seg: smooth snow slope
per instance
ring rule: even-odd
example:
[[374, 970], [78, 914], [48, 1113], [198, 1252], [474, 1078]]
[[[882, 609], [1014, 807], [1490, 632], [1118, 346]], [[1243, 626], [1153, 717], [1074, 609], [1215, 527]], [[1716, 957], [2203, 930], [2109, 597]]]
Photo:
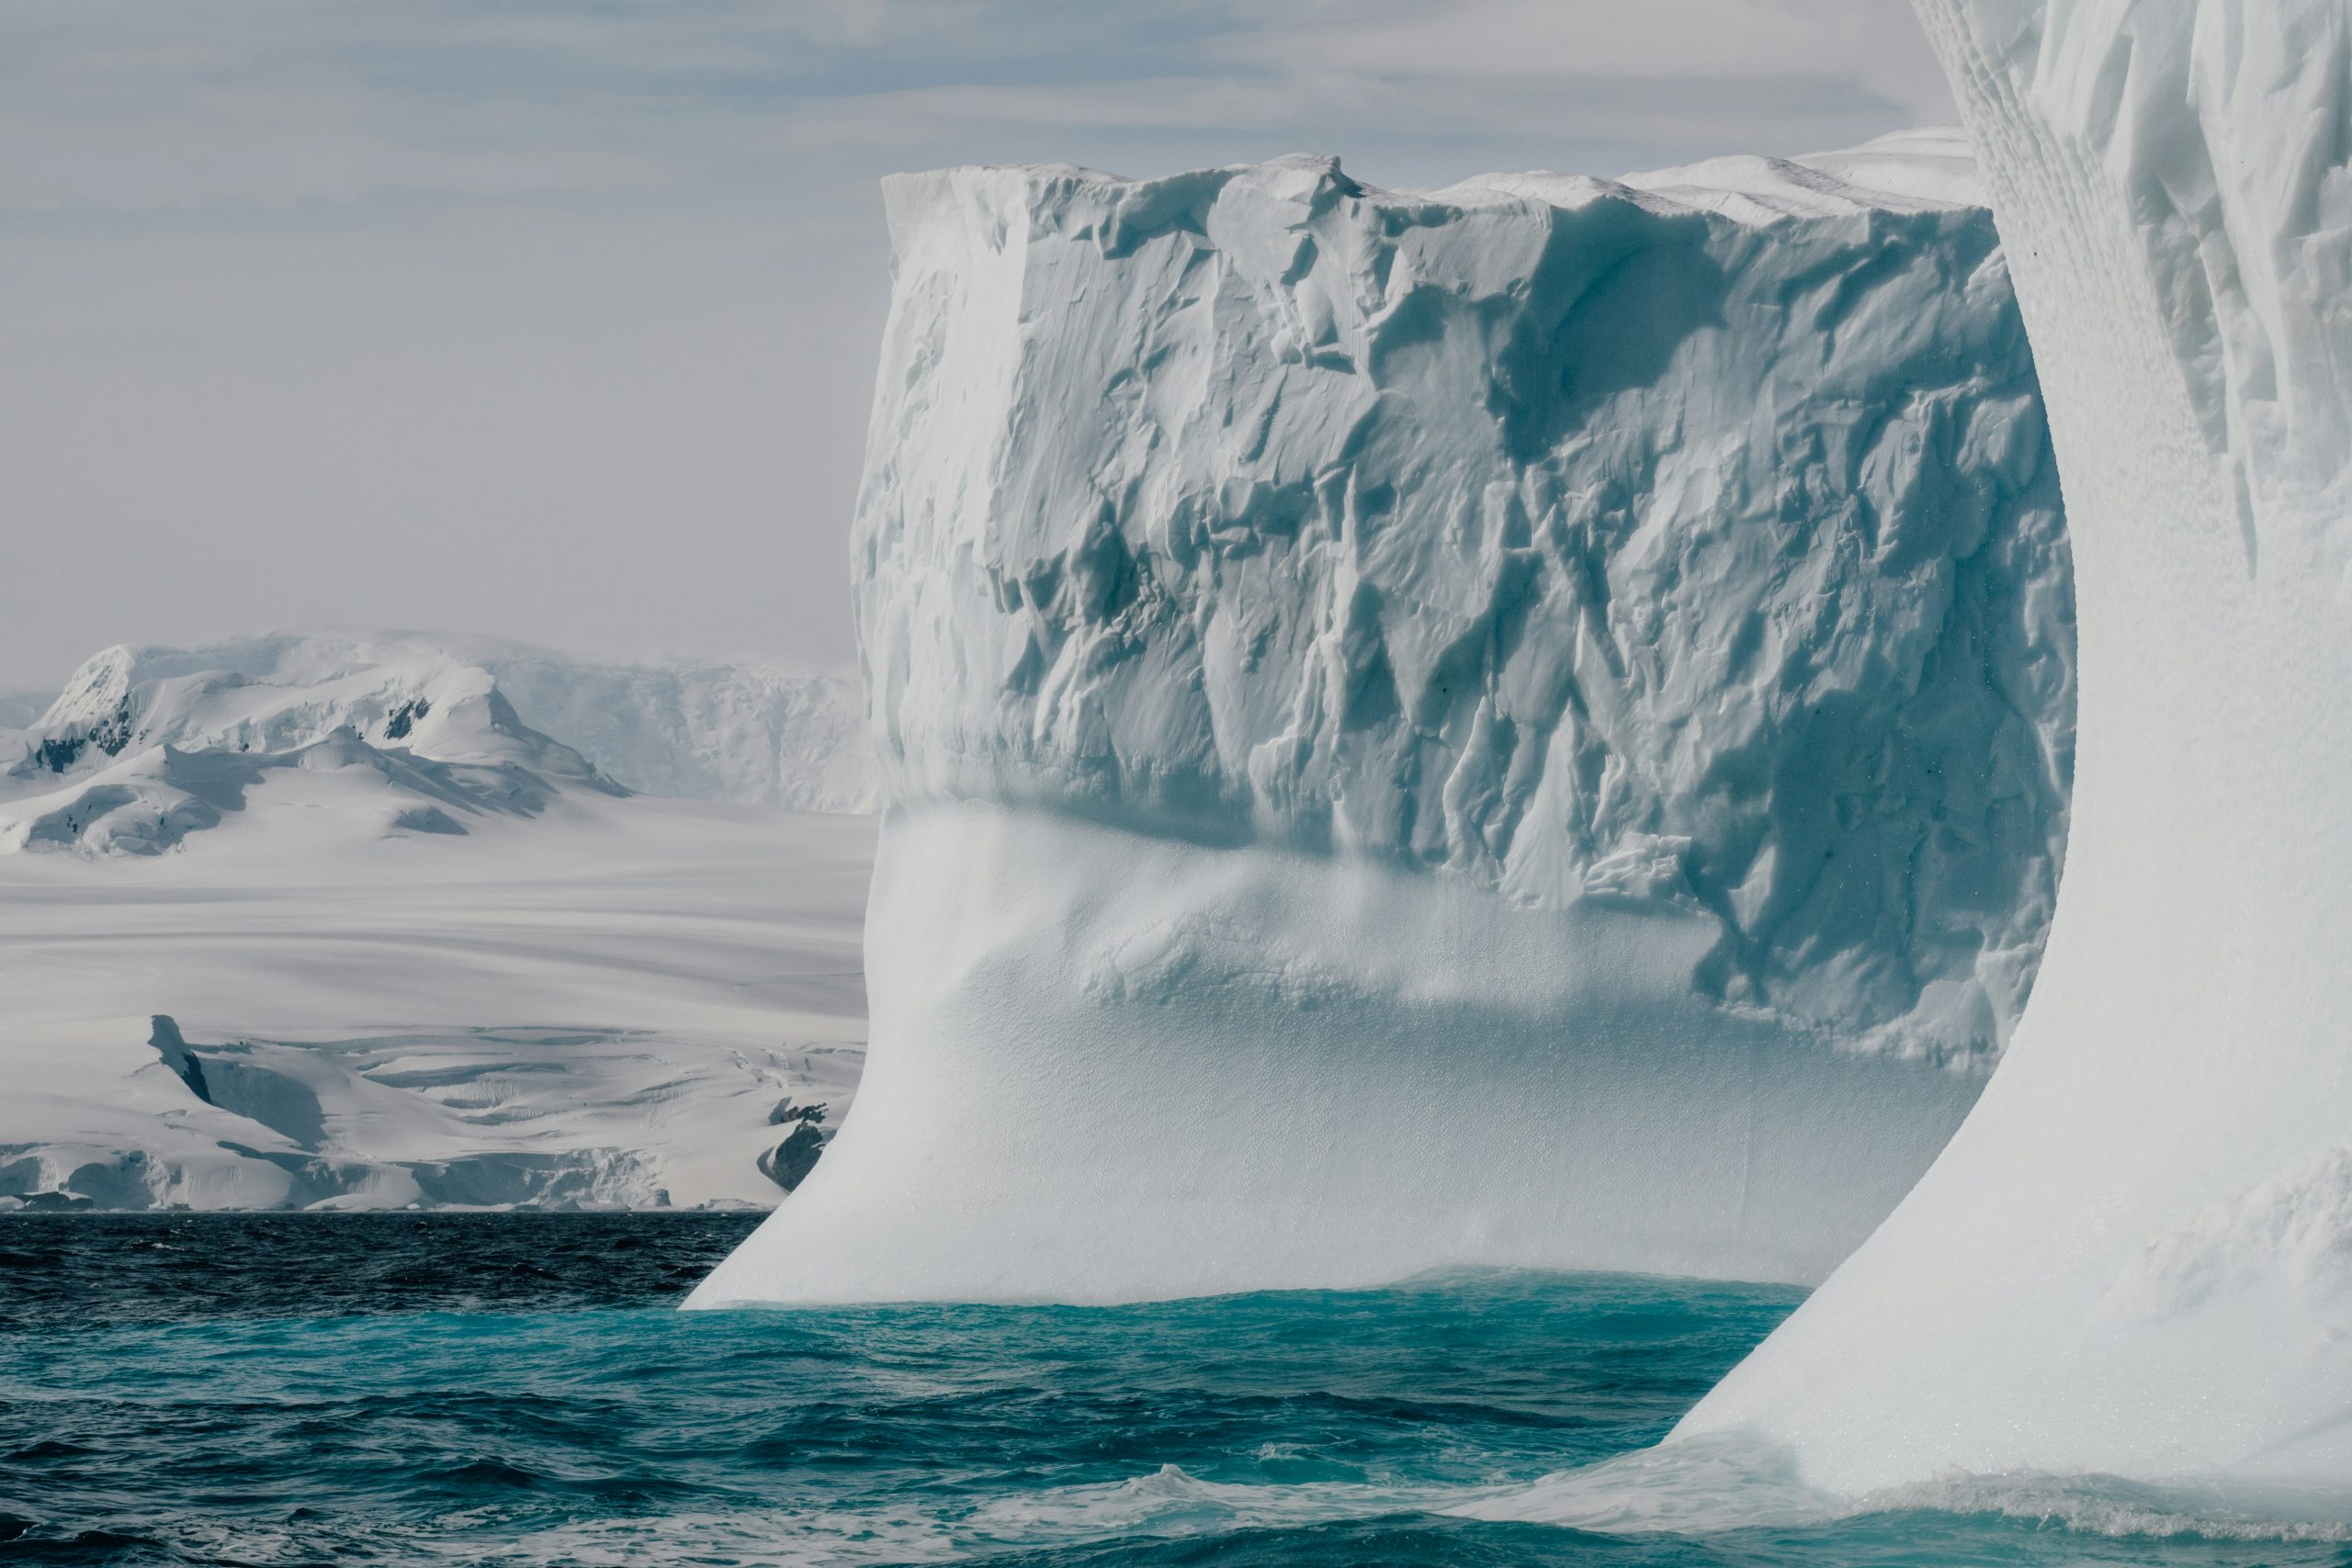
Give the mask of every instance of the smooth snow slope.
[[898, 273], [853, 558], [863, 653], [890, 798], [866, 929], [874, 1045], [857, 1117], [804, 1190], [706, 1285], [697, 1299], [928, 1296], [1105, 1298], [1382, 1280], [1441, 1263], [1489, 1262], [1815, 1279], [1865, 1235], [1922, 1169], [1974, 1096], [2037, 963], [2064, 826], [2073, 661], [2068, 561], [2032, 368], [1991, 226], [1955, 136], [1925, 134], [1796, 164], [1741, 158], [1620, 182], [1553, 175], [1490, 176], [1430, 195], [1378, 192], [1311, 157], [1136, 182], [1070, 167], [957, 169], [888, 182]]
[[[0, 860], [0, 1209], [45, 1192], [111, 1208], [505, 1205], [546, 1207], [772, 1204], [785, 1194], [759, 1167], [792, 1130], [770, 1120], [784, 1100], [845, 1110], [858, 1077], [865, 1029], [857, 930], [874, 831], [870, 818], [795, 816], [752, 807], [594, 795], [561, 797], [537, 818], [494, 818], [467, 834], [355, 835], [334, 774], [290, 771], [254, 788], [245, 811], [157, 856], [27, 855]], [[175, 1066], [175, 1040], [198, 1059], [202, 1093]]]
[[2082, 681], [2075, 829], [2044, 972], [2015, 1044], [1970, 1120], [1905, 1205], [1792, 1320], [1684, 1422], [1678, 1438], [1741, 1430], [1792, 1449], [1808, 1482], [1846, 1493], [1957, 1471], [2092, 1471], [2142, 1478], [2352, 1487], [2352, 15], [2334, 0], [2241, 5], [2196, 0], [1920, 0], [1984, 157], [2044, 378], [2081, 573]]

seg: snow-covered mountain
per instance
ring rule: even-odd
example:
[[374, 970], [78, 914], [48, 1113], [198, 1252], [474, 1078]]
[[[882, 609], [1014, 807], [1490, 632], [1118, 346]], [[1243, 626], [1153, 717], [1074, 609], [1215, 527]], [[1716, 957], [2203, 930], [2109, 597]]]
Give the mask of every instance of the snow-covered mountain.
[[1879, 1222], [1966, 1111], [2030, 986], [2056, 890], [2070, 761], [2074, 664], [2070, 565], [2036, 378], [1996, 235], [1957, 136], [1921, 132], [1815, 159], [1732, 159], [1642, 176], [1490, 175], [1430, 193], [1382, 192], [1305, 156], [1138, 182], [1073, 167], [952, 169], [888, 182], [897, 276], [853, 556], [859, 627], [889, 796], [868, 928], [875, 1043], [862, 1107], [805, 1191], [709, 1281], [702, 1297], [977, 1295], [1112, 1297], [1373, 1280], [1454, 1262], [1817, 1278]]
[[590, 662], [519, 646], [474, 642], [467, 656], [492, 674], [526, 721], [581, 750], [614, 781], [640, 793], [817, 812], [865, 812], [879, 807], [879, 784], [857, 682], [853, 675], [810, 671], [773, 662], [680, 659], [621, 664]]
[[[563, 791], [615, 789], [822, 811], [870, 809], [874, 793], [853, 681], [761, 666], [684, 661], [642, 665], [594, 664], [499, 641], [398, 634], [273, 635], [186, 648], [109, 648], [87, 660], [39, 717], [0, 737], [0, 851], [63, 848], [93, 852], [157, 852], [243, 808], [248, 791], [288, 770], [339, 776], [360, 830], [463, 833], [467, 820], [484, 813], [536, 815]], [[578, 748], [550, 736], [549, 729], [580, 738]]]
[[[600, 666], [486, 639], [339, 634], [104, 651], [0, 747], [0, 1204], [259, 1206], [521, 1203], [551, 1206], [774, 1202], [837, 1122], [854, 1092], [865, 1023], [858, 937], [874, 829], [865, 817], [784, 811], [769, 801], [858, 807], [864, 767], [848, 682], [719, 665]], [[543, 716], [598, 749], [594, 760], [533, 721]], [[631, 794], [629, 782], [731, 800]]]
[[467, 819], [488, 814], [537, 816], [564, 790], [617, 792], [582, 756], [524, 725], [487, 671], [435, 654], [414, 654], [370, 666], [304, 669], [300, 680], [274, 680], [211, 667], [186, 655], [111, 648], [87, 661], [23, 739], [24, 753], [4, 774], [8, 795], [0, 797], [0, 852], [52, 849], [100, 853], [157, 853], [247, 807], [247, 793], [281, 775], [301, 776], [306, 799], [321, 787], [377, 830], [463, 834]]

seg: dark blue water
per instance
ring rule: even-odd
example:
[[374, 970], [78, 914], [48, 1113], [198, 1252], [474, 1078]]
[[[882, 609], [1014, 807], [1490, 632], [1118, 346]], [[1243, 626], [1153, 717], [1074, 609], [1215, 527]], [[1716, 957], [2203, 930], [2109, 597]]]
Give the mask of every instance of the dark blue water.
[[673, 1303], [751, 1224], [729, 1216], [13, 1216], [0, 1221], [0, 1561], [134, 1563], [797, 1563], [801, 1562], [1677, 1564], [2352, 1563], [2344, 1545], [2288, 1538], [2234, 1540], [2121, 1492], [2019, 1504], [2018, 1496], [1675, 1535], [1465, 1520], [1442, 1511], [1649, 1444], [1799, 1299], [1792, 1291], [1609, 1277], [1479, 1275], [1364, 1292], [1296, 1292], [1117, 1309], [936, 1307], [682, 1314]]

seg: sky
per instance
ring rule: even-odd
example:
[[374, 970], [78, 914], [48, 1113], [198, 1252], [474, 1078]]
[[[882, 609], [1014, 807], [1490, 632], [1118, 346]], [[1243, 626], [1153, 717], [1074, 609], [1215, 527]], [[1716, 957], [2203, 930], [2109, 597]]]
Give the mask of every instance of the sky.
[[174, 643], [293, 626], [397, 626], [498, 634], [606, 657], [668, 651], [850, 662], [846, 550], [890, 265], [876, 181], [889, 171], [969, 163], [1073, 162], [1136, 175], [1316, 151], [1377, 186], [1435, 185], [1500, 168], [1622, 173], [1729, 152], [1809, 152], [1955, 116], [1926, 46], [1899, 0], [8, 0], [0, 28], [0, 692], [52, 690], [87, 654], [115, 642]]

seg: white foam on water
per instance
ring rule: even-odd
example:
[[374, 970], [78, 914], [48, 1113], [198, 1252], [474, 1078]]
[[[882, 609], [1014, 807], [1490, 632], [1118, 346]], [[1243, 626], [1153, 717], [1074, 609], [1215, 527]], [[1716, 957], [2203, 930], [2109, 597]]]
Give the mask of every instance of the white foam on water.
[[1448, 1510], [1469, 1517], [1548, 1524], [1599, 1533], [1702, 1538], [1746, 1530], [1816, 1530], [1833, 1536], [1840, 1527], [1882, 1519], [1894, 1534], [1949, 1527], [1906, 1524], [1897, 1517], [1913, 1513], [2022, 1520], [2088, 1536], [2174, 1540], [2313, 1542], [2352, 1541], [2352, 1495], [2189, 1477], [2152, 1483], [2111, 1475], [2044, 1473], [1949, 1474], [1844, 1497], [1807, 1483], [1796, 1450], [1738, 1433], [1709, 1433], [1555, 1474], [1531, 1485], [1493, 1488]]

